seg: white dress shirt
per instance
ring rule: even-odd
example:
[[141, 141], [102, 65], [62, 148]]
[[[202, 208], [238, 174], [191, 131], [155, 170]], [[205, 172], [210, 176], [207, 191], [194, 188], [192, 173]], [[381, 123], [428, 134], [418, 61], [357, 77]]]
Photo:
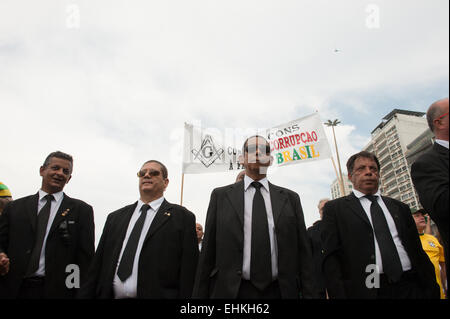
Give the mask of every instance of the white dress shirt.
[[[393, 219], [381, 197], [380, 191], [379, 190], [373, 195], [377, 197], [377, 202], [381, 208], [387, 221], [389, 229], [398, 252], [402, 266], [403, 272], [412, 269], [411, 262], [405, 249], [399, 237], [394, 220]], [[355, 189], [353, 189], [353, 192], [360, 202], [372, 226], [372, 221], [371, 217], [370, 208], [372, 202], [362, 193]], [[380, 273], [383, 273], [382, 261], [379, 246], [374, 232], [373, 231], [375, 246], [375, 252], [376, 264]]]
[[138, 267], [140, 254], [146, 235], [155, 216], [165, 197], [162, 197], [149, 203], [150, 208], [147, 213], [137, 246], [136, 253], [133, 264], [132, 273], [124, 282], [121, 281], [117, 274], [118, 267], [125, 248], [134, 226], [141, 213], [141, 208], [145, 203], [139, 199], [135, 210], [133, 213], [129, 223], [124, 241], [123, 241], [121, 250], [117, 264], [113, 284], [114, 294], [116, 299], [129, 298], [135, 298], [137, 295]]
[[[254, 180], [246, 175], [245, 174], [244, 181], [244, 242], [242, 275], [245, 280], [250, 280], [251, 243], [252, 225], [252, 212], [253, 200], [256, 190], [251, 184]], [[265, 204], [268, 221], [271, 251], [272, 271], [272, 277], [274, 281], [278, 275], [277, 256], [277, 249], [276, 240], [274, 232], [274, 222], [268, 181], [266, 177], [258, 181], [263, 186], [260, 188]]]
[[436, 139], [435, 142], [444, 147], [448, 149], [449, 149], [449, 141], [442, 140], [438, 139]]
[[[50, 213], [47, 225], [45, 237], [44, 238], [40, 256], [39, 265], [38, 270], [31, 276], [45, 276], [45, 252], [47, 237], [52, 224], [55, 217], [61, 204], [63, 197], [63, 191], [59, 191], [61, 192], [50, 194], [54, 196], [54, 198], [51, 202]], [[49, 194], [42, 190], [39, 190], [39, 197], [37, 215], [44, 206], [48, 202], [44, 197]]]

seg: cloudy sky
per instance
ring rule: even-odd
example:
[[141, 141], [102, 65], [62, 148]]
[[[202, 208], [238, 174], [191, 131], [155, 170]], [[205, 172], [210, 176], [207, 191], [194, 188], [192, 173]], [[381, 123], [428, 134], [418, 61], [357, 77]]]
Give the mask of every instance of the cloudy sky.
[[[168, 166], [170, 183], [165, 195], [168, 201], [180, 203], [183, 122], [201, 123], [204, 127], [222, 130], [271, 127], [318, 111], [323, 121], [338, 118], [342, 123], [336, 130], [342, 167], [350, 155], [360, 150], [370, 140], [370, 133], [393, 108], [424, 112], [433, 101], [448, 96], [449, 76], [449, 0], [371, 0], [226, 0], [105, 1], [99, 0], [45, 0], [39, 1], [1, 0], [0, 5], [0, 96], [1, 122], [0, 181], [7, 184], [16, 199], [37, 192], [40, 186], [39, 166], [51, 151], [61, 150], [74, 156], [73, 178], [65, 188], [67, 195], [85, 200], [95, 208], [96, 242], [100, 237], [107, 214], [138, 199], [137, 171], [145, 160], [158, 159]], [[316, 206], [319, 198], [330, 197], [330, 185], [336, 177], [330, 160], [278, 168], [268, 178], [274, 183], [297, 191], [301, 196], [307, 227], [319, 218]], [[185, 176], [183, 204], [194, 213], [203, 225], [212, 188], [234, 182], [235, 172]], [[326, 127], [328, 138], [332, 142], [332, 132]]]

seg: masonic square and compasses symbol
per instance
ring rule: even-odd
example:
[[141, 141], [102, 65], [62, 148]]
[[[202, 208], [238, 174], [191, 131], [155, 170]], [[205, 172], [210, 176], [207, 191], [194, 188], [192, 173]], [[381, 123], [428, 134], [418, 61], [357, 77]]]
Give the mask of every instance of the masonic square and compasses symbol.
[[202, 142], [200, 150], [198, 151], [194, 149], [191, 152], [195, 155], [194, 159], [199, 159], [205, 167], [208, 167], [218, 159], [224, 152], [225, 151], [221, 148], [217, 149], [216, 148], [210, 135], [206, 135]]

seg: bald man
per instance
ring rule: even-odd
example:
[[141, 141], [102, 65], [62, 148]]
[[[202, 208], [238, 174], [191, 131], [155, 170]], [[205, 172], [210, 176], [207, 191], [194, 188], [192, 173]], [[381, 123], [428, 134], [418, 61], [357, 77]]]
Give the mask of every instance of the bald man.
[[[430, 130], [435, 134], [435, 142], [431, 150], [421, 156], [412, 164], [411, 171], [412, 180], [419, 196], [420, 202], [436, 224], [442, 237], [446, 260], [449, 260], [449, 174], [449, 99], [445, 98], [435, 102], [429, 108], [427, 112], [427, 120]], [[449, 263], [446, 263], [446, 270], [449, 274]]]

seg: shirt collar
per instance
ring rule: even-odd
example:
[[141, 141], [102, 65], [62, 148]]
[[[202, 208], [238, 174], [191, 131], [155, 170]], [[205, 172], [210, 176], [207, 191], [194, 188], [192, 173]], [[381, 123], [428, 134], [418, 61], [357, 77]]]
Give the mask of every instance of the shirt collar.
[[[352, 190], [355, 196], [359, 199], [360, 199], [365, 196], [367, 195], [355, 189], [354, 189]], [[375, 196], [381, 197], [381, 194], [379, 188], [376, 193], [372, 195]]]
[[[56, 202], [60, 201], [63, 196], [63, 191], [61, 191], [56, 193], [50, 194], [53, 195]], [[39, 191], [39, 200], [43, 200], [42, 199], [49, 194], [41, 189]]]
[[[148, 203], [148, 204], [151, 208], [152, 209], [153, 209], [156, 213], [162, 204], [164, 200], [164, 196], [161, 197], [153, 201]], [[140, 199], [138, 201], [137, 208], [140, 213], [141, 208], [145, 203]]]
[[444, 147], [448, 149], [449, 149], [449, 141], [442, 140], [438, 139], [436, 139], [435, 142]]
[[[245, 192], [254, 180], [248, 176], [246, 175], [245, 174], [244, 181], [244, 186]], [[267, 177], [265, 177], [257, 182], [261, 183], [264, 188], [268, 191], [269, 191], [269, 188], [268, 181]]]

